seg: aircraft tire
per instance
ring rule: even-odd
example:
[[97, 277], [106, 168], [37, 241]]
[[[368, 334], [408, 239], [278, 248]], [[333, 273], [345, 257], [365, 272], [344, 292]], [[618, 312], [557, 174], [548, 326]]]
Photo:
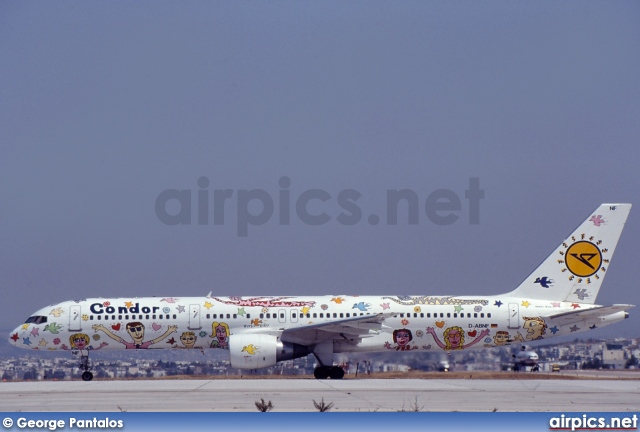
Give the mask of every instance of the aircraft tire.
[[330, 373], [330, 367], [320, 366], [314, 369], [314, 377], [317, 379], [326, 379], [329, 377]]
[[82, 380], [85, 381], [90, 381], [93, 379], [93, 375], [91, 372], [87, 371], [86, 371], [82, 373]]
[[332, 367], [329, 373], [329, 377], [332, 379], [343, 379], [344, 375], [344, 370], [340, 367]]

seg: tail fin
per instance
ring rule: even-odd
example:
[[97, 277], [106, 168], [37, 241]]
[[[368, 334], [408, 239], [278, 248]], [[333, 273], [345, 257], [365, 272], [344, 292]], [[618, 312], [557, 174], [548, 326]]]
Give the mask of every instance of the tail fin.
[[528, 277], [514, 290], [506, 295], [531, 299], [594, 304], [605, 275], [607, 271], [617, 243], [631, 208], [631, 204], [602, 204]]

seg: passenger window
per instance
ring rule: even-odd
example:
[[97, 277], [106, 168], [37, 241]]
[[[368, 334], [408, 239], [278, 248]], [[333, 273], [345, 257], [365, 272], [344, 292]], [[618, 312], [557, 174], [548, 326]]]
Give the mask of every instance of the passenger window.
[[237, 318], [237, 314], [233, 314], [233, 319], [236, 319]]
[[313, 318], [317, 318], [317, 313], [313, 313]]
[[324, 318], [324, 314], [322, 313], [320, 313], [320, 318]]
[[451, 316], [451, 314], [449, 313], [447, 313], [447, 318], [450, 318]]
[[478, 316], [478, 314], [476, 313], [474, 313], [474, 318], [477, 318]]
[[481, 318], [484, 318], [484, 315], [486, 314], [482, 313], [481, 314]]
[[488, 313], [487, 316], [489, 318], [491, 318], [491, 313]]
[[98, 315], [97, 318], [99, 320], [101, 320], [101, 315]]
[[337, 318], [337, 313], [333, 313], [333, 317], [336, 318]]
[[259, 318], [262, 319], [264, 318], [264, 313], [260, 313]]
[[246, 318], [249, 319], [250, 318], [250, 314], [246, 314]]
[[226, 318], [229, 319], [230, 319], [230, 314], [226, 314]]

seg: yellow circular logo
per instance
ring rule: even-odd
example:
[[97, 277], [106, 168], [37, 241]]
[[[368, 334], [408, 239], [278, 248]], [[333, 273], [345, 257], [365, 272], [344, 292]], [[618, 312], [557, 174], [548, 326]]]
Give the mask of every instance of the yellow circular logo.
[[600, 249], [594, 244], [588, 241], [579, 241], [572, 244], [567, 250], [565, 254], [565, 261], [567, 269], [576, 276], [583, 277], [588, 277], [594, 275], [599, 269], [602, 263], [602, 255]]

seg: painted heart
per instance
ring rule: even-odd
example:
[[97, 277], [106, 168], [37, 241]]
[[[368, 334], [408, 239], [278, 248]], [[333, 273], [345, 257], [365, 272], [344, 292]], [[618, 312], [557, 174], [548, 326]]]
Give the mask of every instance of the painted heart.
[[468, 334], [469, 336], [474, 337], [477, 335], [477, 331], [475, 330], [471, 331], [469, 331]]
[[436, 321], [436, 323], [435, 323], [438, 328], [443, 328], [445, 323], [444, 321]]
[[111, 328], [116, 331], [119, 331], [121, 327], [121, 325], [119, 322], [118, 324], [112, 325]]
[[159, 324], [155, 323], [152, 324], [152, 329], [155, 331], [157, 331], [161, 329], [163, 327]]

